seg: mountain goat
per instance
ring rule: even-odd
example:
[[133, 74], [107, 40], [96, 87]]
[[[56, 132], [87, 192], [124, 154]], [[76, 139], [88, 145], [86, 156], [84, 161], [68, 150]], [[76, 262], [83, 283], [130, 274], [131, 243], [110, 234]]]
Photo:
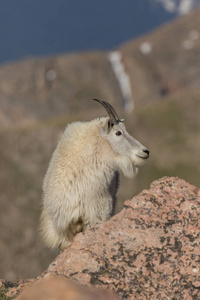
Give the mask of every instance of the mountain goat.
[[136, 172], [138, 167], [144, 164], [149, 155], [149, 150], [128, 134], [126, 130], [123, 120], [119, 119], [117, 113], [109, 103], [101, 100], [93, 99], [101, 103], [107, 111], [109, 117], [104, 117], [93, 120], [89, 122], [75, 122], [68, 125], [53, 155], [43, 182], [43, 207], [40, 227], [42, 236], [47, 245], [52, 248], [58, 247], [62, 250], [69, 246], [72, 242], [75, 235], [79, 232], [84, 231], [92, 226], [96, 223], [107, 219], [112, 215], [115, 203], [119, 180], [119, 171], [122, 171], [125, 177], [133, 177]]

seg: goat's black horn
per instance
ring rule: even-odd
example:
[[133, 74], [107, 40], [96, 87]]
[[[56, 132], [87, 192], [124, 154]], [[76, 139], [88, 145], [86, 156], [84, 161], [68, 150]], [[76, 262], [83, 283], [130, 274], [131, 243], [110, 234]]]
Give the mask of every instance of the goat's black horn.
[[118, 116], [116, 112], [112, 106], [107, 102], [97, 99], [92, 99], [102, 104], [105, 108], [107, 112], [110, 119], [111, 124], [114, 125], [118, 124], [120, 121], [121, 123], [121, 121]]

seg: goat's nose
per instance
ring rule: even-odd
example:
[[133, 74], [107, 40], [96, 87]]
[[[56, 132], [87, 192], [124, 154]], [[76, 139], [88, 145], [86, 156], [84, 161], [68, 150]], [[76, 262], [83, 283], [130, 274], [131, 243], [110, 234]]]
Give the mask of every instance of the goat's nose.
[[149, 156], [149, 150], [148, 149], [144, 149], [143, 152], [147, 154], [147, 159]]

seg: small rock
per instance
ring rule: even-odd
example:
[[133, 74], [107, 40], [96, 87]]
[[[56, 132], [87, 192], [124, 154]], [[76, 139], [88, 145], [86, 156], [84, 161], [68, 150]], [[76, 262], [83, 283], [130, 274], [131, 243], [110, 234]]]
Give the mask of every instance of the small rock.
[[95, 300], [119, 300], [119, 298], [113, 294], [107, 291], [102, 289], [98, 289], [90, 288], [70, 282], [70, 281], [63, 278], [58, 278], [56, 279], [43, 279], [33, 285], [29, 288], [24, 291], [20, 296], [15, 299], [18, 300]]

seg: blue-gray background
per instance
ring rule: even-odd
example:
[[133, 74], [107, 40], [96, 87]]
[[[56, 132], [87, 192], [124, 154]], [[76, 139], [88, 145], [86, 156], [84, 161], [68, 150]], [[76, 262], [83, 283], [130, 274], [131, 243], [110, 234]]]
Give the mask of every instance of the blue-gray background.
[[170, 13], [164, 10], [163, 6], [155, 3], [150, 0], [90, 0], [14, 0], [0, 1], [0, 63], [16, 60], [30, 56], [55, 54], [75, 51], [79, 51], [101, 49], [111, 49], [126, 41], [148, 32], [175, 17], [175, 13]]

